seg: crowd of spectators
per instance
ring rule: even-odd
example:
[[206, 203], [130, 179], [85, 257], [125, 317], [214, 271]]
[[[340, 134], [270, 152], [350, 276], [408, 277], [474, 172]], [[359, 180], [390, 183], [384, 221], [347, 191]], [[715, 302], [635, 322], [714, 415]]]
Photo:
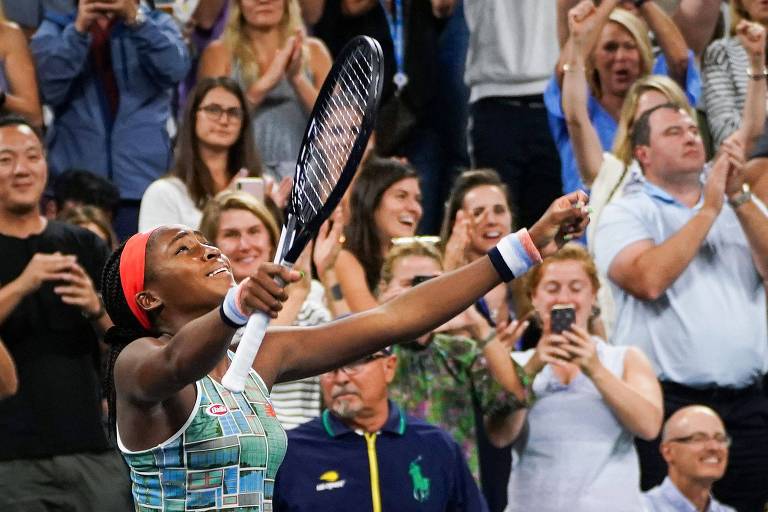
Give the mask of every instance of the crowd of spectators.
[[[51, 510], [63, 502], [77, 510], [129, 510], [129, 480], [115, 441], [108, 438], [102, 379], [112, 378], [104, 333], [113, 325], [101, 299], [101, 271], [110, 252], [133, 234], [176, 223], [198, 230], [229, 259], [237, 283], [274, 258], [304, 127], [335, 55], [355, 34], [376, 37], [385, 52], [385, 84], [374, 136], [346, 197], [296, 263], [303, 277], [286, 287], [289, 298], [271, 326], [315, 326], [386, 303], [422, 282], [476, 262], [514, 231], [530, 227], [558, 196], [577, 190], [588, 192], [591, 221], [588, 231], [519, 280], [490, 289], [475, 305], [430, 333], [318, 377], [277, 384], [270, 390], [272, 406], [291, 443], [277, 481], [274, 510], [357, 510], [348, 502], [383, 503], [371, 489], [325, 471], [349, 456], [345, 472], [371, 471], [371, 450], [378, 451], [385, 509], [430, 501], [433, 510], [681, 510], [761, 512], [768, 506], [768, 165], [768, 1], [742, 0], [1, 0], [0, 18], [0, 216], [0, 411], [0, 509]], [[353, 390], [375, 421], [363, 420], [334, 394], [336, 388]], [[571, 306], [573, 322], [561, 333], [551, 325], [552, 310]], [[141, 457], [122, 450], [135, 475]], [[453, 470], [426, 475], [426, 468], [442, 465]], [[134, 489], [134, 503], [152, 503]]]

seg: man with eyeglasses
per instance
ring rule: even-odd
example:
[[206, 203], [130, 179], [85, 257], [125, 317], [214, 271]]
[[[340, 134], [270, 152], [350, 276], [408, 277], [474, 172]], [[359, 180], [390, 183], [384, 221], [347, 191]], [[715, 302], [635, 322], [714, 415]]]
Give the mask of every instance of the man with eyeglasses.
[[487, 507], [471, 475], [460, 449], [447, 433], [432, 425], [405, 414], [395, 403], [388, 399], [388, 386], [395, 374], [397, 358], [387, 349], [322, 375], [320, 382], [326, 409], [321, 416], [288, 432], [288, 447], [285, 458], [276, 477], [273, 506], [276, 512], [291, 511], [335, 512], [342, 510], [415, 512], [444, 511], [487, 511]]
[[728, 450], [731, 441], [720, 418], [714, 410], [700, 405], [691, 405], [678, 410], [666, 422], [663, 429], [660, 451], [668, 466], [668, 475], [662, 484], [650, 490], [644, 494], [646, 506], [649, 512], [735, 512], [734, 509], [718, 502], [711, 494], [712, 487], [725, 473], [728, 460]]

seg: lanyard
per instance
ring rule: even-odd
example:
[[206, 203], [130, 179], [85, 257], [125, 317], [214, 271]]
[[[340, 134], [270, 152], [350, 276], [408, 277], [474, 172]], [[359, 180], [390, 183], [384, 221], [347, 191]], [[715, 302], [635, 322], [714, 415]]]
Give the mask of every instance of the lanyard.
[[394, 17], [385, 4], [382, 0], [382, 7], [386, 17], [391, 37], [393, 42], [396, 67], [396, 72], [392, 80], [400, 91], [408, 82], [408, 78], [404, 70], [404, 36], [403, 9], [402, 0], [391, 0], [394, 5]]

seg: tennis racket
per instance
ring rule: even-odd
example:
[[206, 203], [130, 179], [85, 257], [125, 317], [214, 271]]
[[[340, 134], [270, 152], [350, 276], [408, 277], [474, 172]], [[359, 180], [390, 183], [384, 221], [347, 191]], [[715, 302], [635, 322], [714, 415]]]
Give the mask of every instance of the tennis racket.
[[[306, 246], [316, 235], [322, 224], [335, 209], [350, 183], [362, 157], [373, 127], [383, 84], [383, 60], [381, 48], [376, 39], [358, 35], [342, 49], [321, 88], [308, 122], [299, 154], [292, 188], [286, 210], [286, 220], [283, 226], [274, 261], [290, 268]], [[232, 392], [241, 392], [266, 331], [269, 320], [268, 314], [258, 312], [251, 316], [230, 366], [221, 383]]]

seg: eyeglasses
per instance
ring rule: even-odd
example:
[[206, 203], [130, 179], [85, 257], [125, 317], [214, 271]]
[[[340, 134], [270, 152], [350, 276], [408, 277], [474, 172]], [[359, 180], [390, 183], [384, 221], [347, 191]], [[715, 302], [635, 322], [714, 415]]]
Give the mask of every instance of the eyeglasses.
[[201, 107], [197, 110], [204, 112], [209, 119], [217, 121], [221, 119], [224, 114], [226, 113], [227, 119], [242, 120], [244, 112], [242, 108], [236, 107], [225, 108], [218, 104], [213, 103]]
[[338, 371], [342, 371], [348, 375], [354, 375], [360, 372], [364, 366], [373, 361], [382, 358], [389, 357], [390, 354], [382, 352], [378, 352], [343, 366], [335, 370], [328, 372], [325, 376], [330, 376]]
[[713, 440], [717, 443], [726, 447], [730, 446], [732, 441], [731, 437], [726, 434], [715, 434], [711, 436], [707, 434], [699, 432], [686, 436], [667, 440], [667, 442], [673, 442], [691, 445], [701, 445]]

